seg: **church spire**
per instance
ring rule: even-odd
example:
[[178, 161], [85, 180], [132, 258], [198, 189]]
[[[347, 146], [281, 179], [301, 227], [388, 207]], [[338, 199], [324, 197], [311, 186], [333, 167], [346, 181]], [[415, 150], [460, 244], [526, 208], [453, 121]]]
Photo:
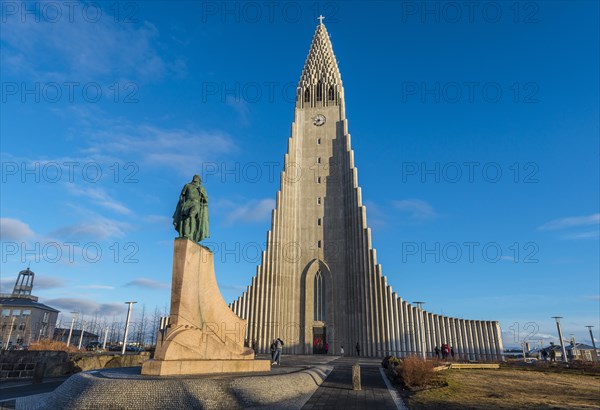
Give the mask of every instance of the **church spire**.
[[297, 101], [302, 108], [305, 106], [301, 103], [311, 102], [310, 106], [326, 105], [339, 105], [339, 100], [342, 83], [341, 77], [330, 39], [326, 28], [322, 21], [324, 17], [319, 17], [320, 22], [317, 26], [303, 70], [299, 81]]

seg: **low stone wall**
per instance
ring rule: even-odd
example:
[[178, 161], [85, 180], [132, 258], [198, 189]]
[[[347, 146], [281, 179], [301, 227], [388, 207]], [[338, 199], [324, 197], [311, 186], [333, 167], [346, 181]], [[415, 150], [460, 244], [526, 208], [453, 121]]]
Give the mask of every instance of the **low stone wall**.
[[74, 365], [70, 363], [68, 353], [59, 351], [2, 351], [0, 354], [0, 380], [6, 379], [29, 378], [40, 375], [49, 377], [66, 375], [74, 373]]
[[149, 353], [145, 352], [139, 354], [122, 356], [117, 354], [105, 354], [83, 353], [70, 354], [62, 351], [0, 351], [0, 380], [26, 378], [37, 378], [41, 380], [45, 377], [57, 377], [70, 375], [82, 371], [110, 368], [137, 366], [149, 358]]

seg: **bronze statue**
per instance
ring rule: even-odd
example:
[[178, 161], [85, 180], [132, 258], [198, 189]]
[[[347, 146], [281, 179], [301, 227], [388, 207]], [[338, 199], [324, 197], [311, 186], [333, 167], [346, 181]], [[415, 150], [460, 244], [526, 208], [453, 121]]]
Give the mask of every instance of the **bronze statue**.
[[201, 184], [201, 177], [195, 174], [192, 181], [184, 186], [181, 192], [179, 199], [173, 218], [173, 225], [178, 232], [180, 237], [185, 237], [197, 243], [209, 237], [208, 204], [208, 197], [205, 189]]

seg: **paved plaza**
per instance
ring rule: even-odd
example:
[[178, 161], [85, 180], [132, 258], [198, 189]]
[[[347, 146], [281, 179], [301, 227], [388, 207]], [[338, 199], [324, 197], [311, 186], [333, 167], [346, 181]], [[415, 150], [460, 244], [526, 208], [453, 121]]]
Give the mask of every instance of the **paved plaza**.
[[[327, 409], [357, 408], [382, 409], [404, 408], [393, 390], [388, 389], [380, 370], [380, 360], [371, 358], [357, 358], [311, 355], [283, 355], [280, 366], [274, 365], [270, 373], [238, 374], [221, 374], [187, 377], [150, 377], [141, 375], [139, 367], [101, 370], [80, 373], [72, 377], [50, 393], [39, 394], [30, 387], [24, 385], [16, 402], [4, 403], [5, 408], [28, 409], [56, 409], [60, 408], [81, 409], [107, 408], [114, 406], [125, 409], [142, 409], [147, 410], [167, 406], [209, 409], [215, 408], [240, 409], [248, 408]], [[362, 390], [356, 392], [352, 388], [351, 366], [357, 362], [361, 365]], [[258, 359], [266, 359], [267, 355], [258, 355]]]

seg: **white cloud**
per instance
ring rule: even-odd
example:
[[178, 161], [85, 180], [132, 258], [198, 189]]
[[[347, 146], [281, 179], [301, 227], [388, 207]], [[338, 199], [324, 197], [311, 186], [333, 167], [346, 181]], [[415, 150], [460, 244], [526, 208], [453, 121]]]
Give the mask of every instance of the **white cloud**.
[[83, 188], [73, 184], [68, 184], [67, 188], [73, 195], [85, 197], [86, 199], [95, 204], [120, 214], [128, 215], [132, 213], [132, 211], [124, 205], [110, 196], [104, 189], [96, 187], [87, 187]]
[[144, 163], [146, 167], [168, 167], [176, 170], [184, 175], [198, 173], [199, 163], [214, 161], [217, 157], [237, 151], [237, 147], [231, 138], [225, 133], [217, 130], [213, 131], [181, 129], [166, 129], [147, 124], [134, 124], [124, 120], [108, 121], [93, 125], [86, 132], [92, 142], [86, 150], [88, 154], [95, 156], [114, 155], [118, 156], [123, 154], [135, 161]]
[[65, 280], [59, 277], [45, 276], [39, 276], [34, 277], [34, 294], [35, 290], [44, 289], [49, 289], [63, 287], [65, 284]]
[[600, 301], [600, 295], [590, 295], [588, 296], [584, 296], [584, 299], [589, 300], [596, 301]]
[[545, 223], [537, 228], [543, 231], [564, 229], [578, 227], [600, 225], [600, 213], [590, 215], [586, 216], [568, 217], [554, 220]]
[[125, 304], [116, 302], [102, 303], [98, 303], [90, 299], [76, 298], [57, 298], [53, 299], [46, 299], [42, 302], [47, 305], [55, 308], [66, 314], [69, 312], [79, 312], [85, 315], [93, 315], [97, 314], [100, 316], [106, 316], [121, 315], [126, 313], [127, 309]]
[[600, 236], [600, 232], [596, 230], [597, 231], [588, 231], [569, 234], [564, 235], [563, 238], [566, 239], [574, 239], [572, 240], [581, 239], [590, 239], [597, 238]]
[[271, 199], [263, 199], [259, 200], [252, 200], [240, 205], [234, 205], [234, 209], [226, 216], [227, 223], [231, 224], [237, 221], [250, 222], [257, 222], [267, 220], [269, 219], [272, 211], [275, 208], [276, 204], [275, 200]]
[[397, 209], [402, 212], [408, 213], [411, 220], [418, 221], [431, 220], [437, 218], [439, 215], [433, 208], [430, 204], [425, 201], [418, 199], [407, 199], [403, 200], [393, 201], [393, 206]]
[[149, 289], [153, 290], [166, 289], [170, 288], [169, 284], [157, 281], [152, 279], [146, 278], [138, 278], [128, 283], [124, 286], [131, 287], [136, 287], [144, 289]]
[[60, 228], [52, 232], [51, 236], [57, 237], [62, 239], [75, 240], [94, 239], [99, 240], [103, 240], [111, 238], [122, 238], [126, 236], [126, 231], [131, 228], [130, 224], [98, 216], [93, 216], [88, 219], [69, 226]]
[[31, 239], [35, 237], [33, 230], [28, 225], [20, 220], [12, 218], [0, 218], [0, 240], [5, 241], [25, 241]]
[[[160, 56], [157, 47], [159, 33], [156, 27], [150, 23], [143, 21], [125, 24], [113, 18], [112, 11], [107, 8], [101, 11], [103, 15], [97, 20], [83, 18], [83, 3], [76, 4], [71, 19], [68, 10], [61, 2], [58, 7], [62, 10], [63, 16], [55, 22], [37, 21], [32, 16], [22, 20], [20, 13], [9, 15], [3, 23], [2, 36], [3, 46], [2, 65], [13, 72], [24, 73], [44, 81], [86, 81], [104, 79], [115, 81], [126, 79], [147, 81], [160, 79], [171, 73], [180, 75], [186, 71], [184, 61], [174, 55], [166, 58]], [[163, 48], [162, 52], [168, 52], [169, 48]], [[114, 78], [115, 74], [122, 78]]]
[[86, 289], [106, 290], [111, 290], [115, 289], [115, 286], [104, 285], [90, 284], [92, 285], [87, 285], [77, 286], [77, 288]]

